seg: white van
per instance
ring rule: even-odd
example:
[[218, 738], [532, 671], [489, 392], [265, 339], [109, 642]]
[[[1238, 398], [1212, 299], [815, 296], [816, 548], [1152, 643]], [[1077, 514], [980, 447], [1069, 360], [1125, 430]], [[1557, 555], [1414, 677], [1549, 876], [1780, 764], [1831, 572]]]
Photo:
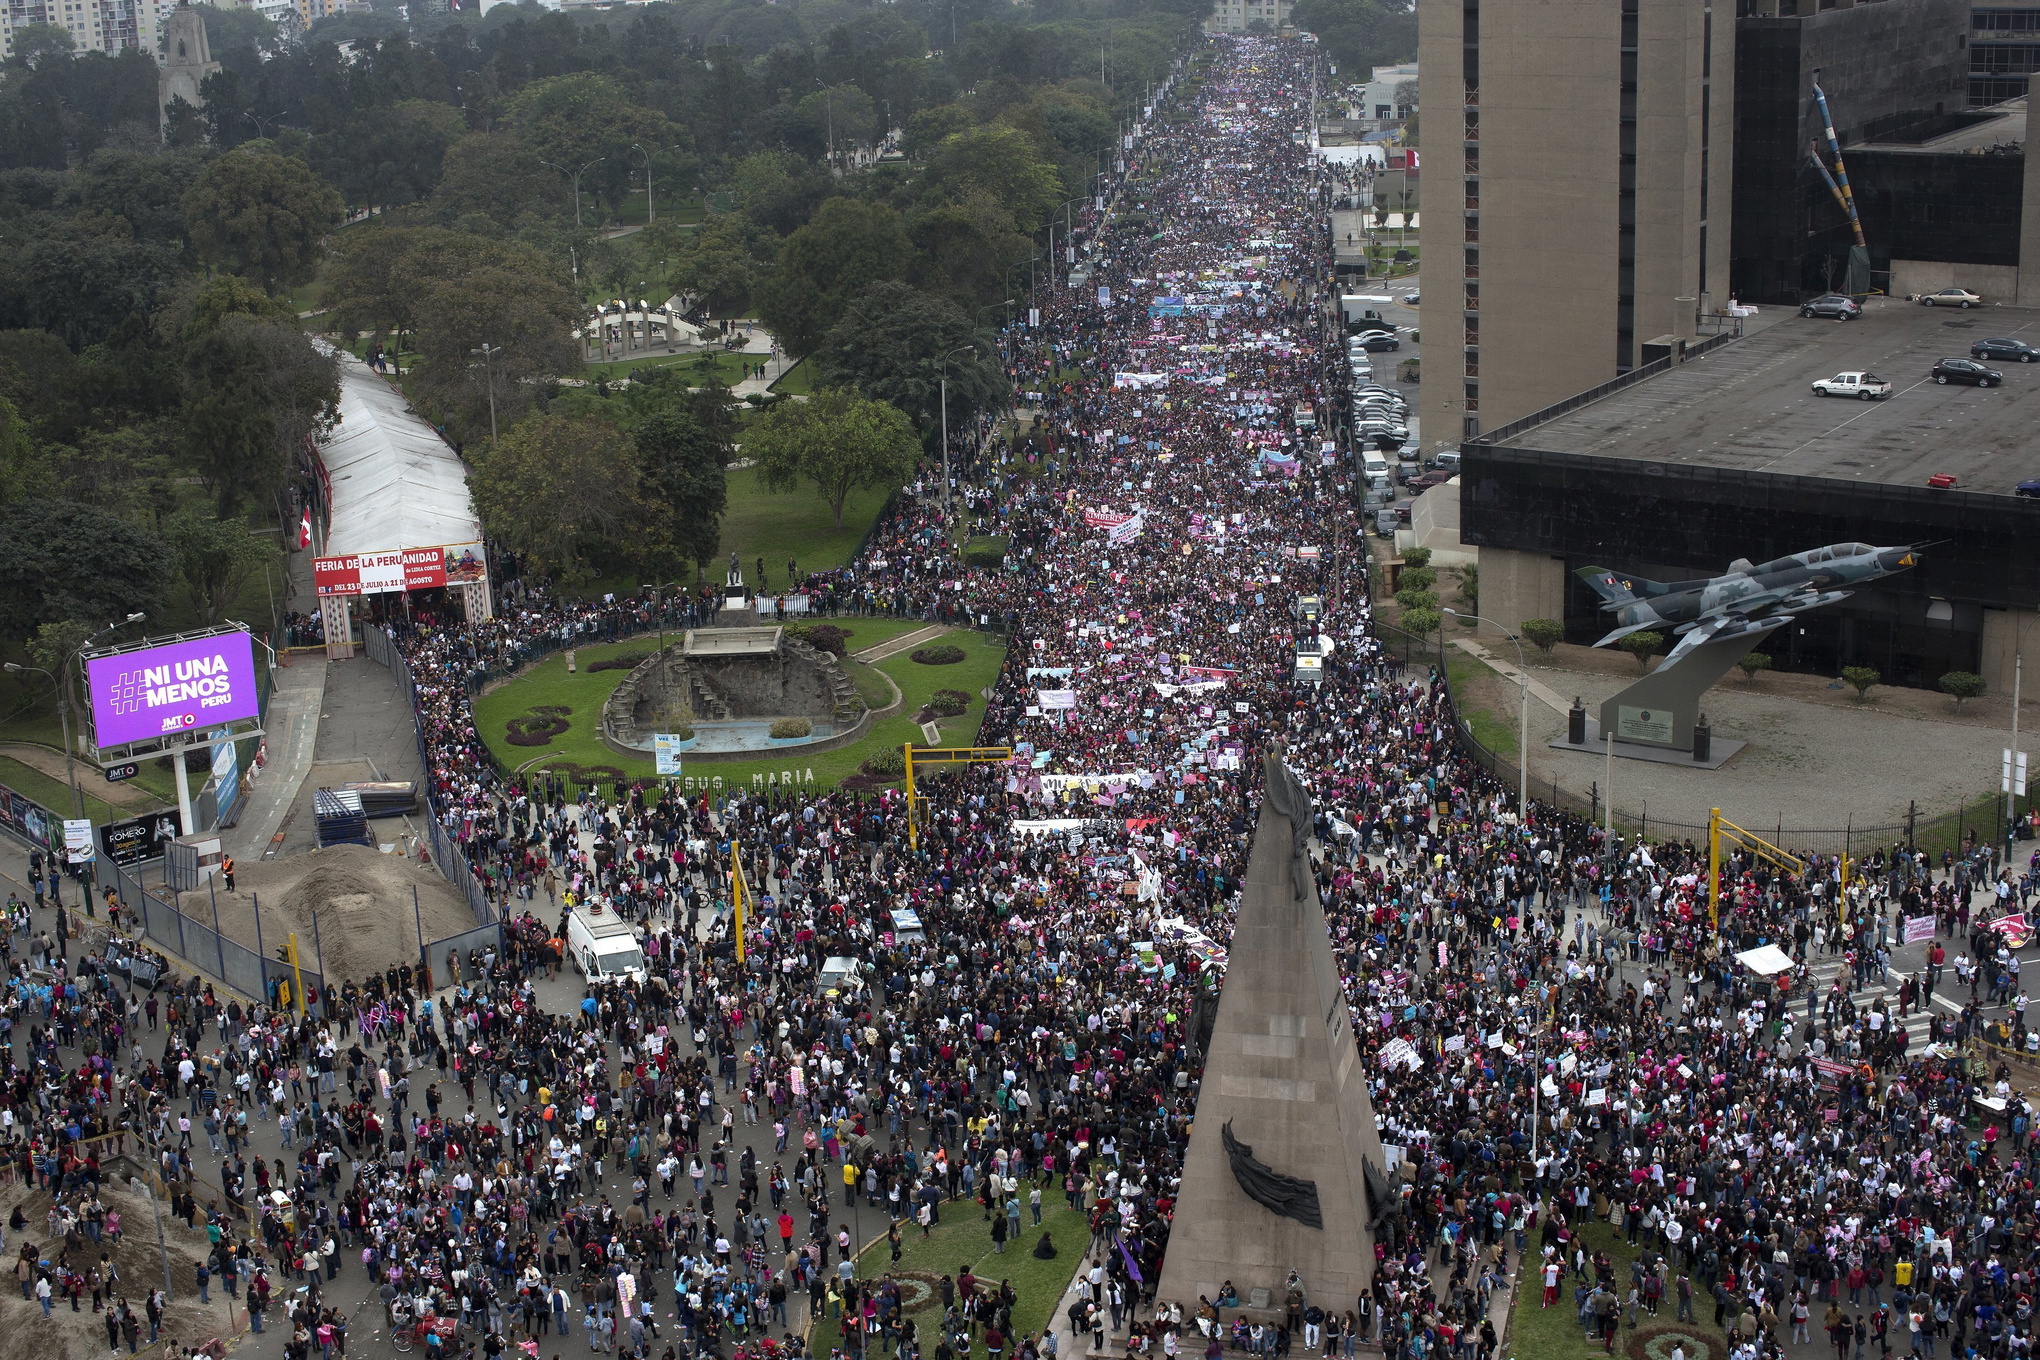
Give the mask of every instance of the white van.
[[1377, 479], [1386, 480], [1390, 475], [1390, 465], [1382, 451], [1375, 449], [1363, 450], [1361, 457], [1362, 472], [1366, 481], [1372, 485]]
[[646, 962], [634, 927], [600, 908], [578, 903], [569, 914], [567, 951], [575, 966], [590, 982], [625, 981], [642, 982], [646, 974]]

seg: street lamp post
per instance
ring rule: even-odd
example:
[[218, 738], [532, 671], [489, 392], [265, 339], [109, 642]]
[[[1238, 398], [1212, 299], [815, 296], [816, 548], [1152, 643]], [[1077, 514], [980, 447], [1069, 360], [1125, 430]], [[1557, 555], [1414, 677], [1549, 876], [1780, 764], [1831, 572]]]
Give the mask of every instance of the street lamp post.
[[492, 447], [497, 440], [497, 420], [494, 396], [492, 361], [494, 353], [501, 352], [501, 346], [486, 343], [470, 352], [484, 358], [491, 424], [491, 441]]
[[941, 406], [942, 486], [942, 499], [945, 513], [949, 510], [951, 502], [950, 483], [950, 462], [946, 396], [947, 374], [947, 361], [956, 354], [968, 351], [975, 352], [975, 342], [944, 352], [939, 362], [942, 368], [940, 380]]
[[631, 148], [644, 156], [648, 215], [647, 226], [655, 224], [655, 207], [653, 195], [653, 185], [650, 153], [640, 145], [634, 143]]
[[1528, 809], [1527, 802], [1527, 697], [1527, 664], [1519, 635], [1510, 632], [1494, 621], [1476, 614], [1463, 613], [1447, 607], [1442, 612], [1448, 616], [1468, 619], [1497, 628], [1515, 646], [1519, 656], [1519, 820], [1527, 826]]
[[70, 707], [66, 686], [56, 674], [44, 668], [8, 662], [3, 667], [9, 673], [35, 672], [51, 680], [57, 699], [64, 742], [67, 778], [72, 794], [72, 814], [74, 818], [83, 817], [82, 791], [76, 778], [73, 745], [70, 722]]
[[141, 621], [145, 616], [141, 611], [127, 614], [122, 622], [108, 625], [87, 637], [84, 642], [65, 656], [56, 673], [44, 668], [9, 662], [0, 667], [10, 673], [32, 672], [41, 674], [51, 680], [57, 698], [64, 744], [67, 779], [72, 795], [72, 813], [74, 820], [85, 817], [82, 795], [75, 768], [75, 744], [72, 737], [67, 677], [78, 653], [89, 647], [99, 638], [128, 624]]
[[815, 78], [814, 83], [821, 89], [825, 96], [826, 142], [827, 157], [833, 171], [836, 167], [833, 143], [833, 104], [831, 88], [821, 78]]
[[589, 169], [607, 159], [607, 156], [594, 158], [577, 169], [570, 170], [564, 165], [540, 158], [540, 163], [557, 170], [571, 178], [574, 193], [577, 227], [582, 226], [580, 184], [582, 175]]

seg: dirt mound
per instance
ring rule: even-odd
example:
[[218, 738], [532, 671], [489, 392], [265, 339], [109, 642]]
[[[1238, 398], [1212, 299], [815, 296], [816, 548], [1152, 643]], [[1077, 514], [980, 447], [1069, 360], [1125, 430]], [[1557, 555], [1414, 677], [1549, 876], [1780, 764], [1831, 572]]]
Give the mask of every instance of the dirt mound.
[[[99, 1193], [103, 1205], [120, 1215], [123, 1236], [117, 1245], [106, 1239], [95, 1245], [82, 1236], [68, 1248], [70, 1262], [80, 1269], [97, 1264], [101, 1251], [109, 1252], [120, 1277], [119, 1292], [126, 1297], [142, 1327], [141, 1340], [147, 1337], [144, 1301], [150, 1289], [164, 1284], [149, 1198], [131, 1191], [125, 1181], [108, 1174]], [[98, 1360], [107, 1354], [103, 1315], [92, 1313], [88, 1291], [77, 1314], [59, 1302], [48, 1322], [41, 1318], [38, 1304], [23, 1300], [10, 1275], [16, 1241], [8, 1243], [9, 1288], [0, 1294], [0, 1327], [17, 1333], [22, 1355], [30, 1354], [29, 1334], [38, 1360]], [[194, 1231], [166, 1210], [163, 1217], [165, 1250], [169, 1256], [174, 1289], [163, 1327], [165, 1337], [182, 1345], [198, 1345], [213, 1337], [230, 1336], [225, 1302], [216, 1284], [210, 1306], [200, 1304], [194, 1282], [194, 1269], [209, 1250], [203, 1226]], [[30, 1190], [18, 1183], [0, 1190], [0, 1219], [19, 1203], [30, 1223], [25, 1236], [41, 1245], [41, 1257], [55, 1263], [68, 1250], [64, 1239], [48, 1237], [51, 1197], [46, 1190]], [[245, 1314], [236, 1310], [236, 1324], [245, 1327]]]
[[260, 944], [271, 956], [295, 932], [302, 964], [315, 967], [322, 959], [325, 976], [335, 985], [419, 959], [421, 932], [425, 946], [476, 925], [465, 898], [434, 868], [362, 845], [341, 845], [286, 858], [237, 865], [236, 891], [228, 893], [222, 883], [181, 895], [180, 908], [205, 924], [217, 904], [221, 929], [229, 939], [257, 948], [255, 904], [260, 903]]

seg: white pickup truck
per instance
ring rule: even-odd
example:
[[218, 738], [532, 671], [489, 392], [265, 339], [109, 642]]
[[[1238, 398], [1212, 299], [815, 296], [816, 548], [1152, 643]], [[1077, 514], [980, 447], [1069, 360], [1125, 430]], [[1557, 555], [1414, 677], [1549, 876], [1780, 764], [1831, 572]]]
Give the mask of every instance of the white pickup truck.
[[1873, 400], [1886, 398], [1892, 394], [1893, 388], [1889, 382], [1871, 373], [1859, 371], [1845, 371], [1828, 378], [1812, 382], [1811, 389], [1814, 395], [1822, 397], [1837, 396]]

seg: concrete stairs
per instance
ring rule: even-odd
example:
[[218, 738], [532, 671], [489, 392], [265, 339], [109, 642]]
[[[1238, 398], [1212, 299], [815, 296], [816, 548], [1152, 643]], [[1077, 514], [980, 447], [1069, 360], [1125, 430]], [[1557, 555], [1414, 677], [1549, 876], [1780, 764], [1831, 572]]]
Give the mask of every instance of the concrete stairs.
[[783, 638], [782, 645], [787, 652], [807, 662], [816, 668], [828, 685], [832, 720], [840, 730], [856, 723], [867, 708], [854, 684], [835, 656], [789, 635]]

